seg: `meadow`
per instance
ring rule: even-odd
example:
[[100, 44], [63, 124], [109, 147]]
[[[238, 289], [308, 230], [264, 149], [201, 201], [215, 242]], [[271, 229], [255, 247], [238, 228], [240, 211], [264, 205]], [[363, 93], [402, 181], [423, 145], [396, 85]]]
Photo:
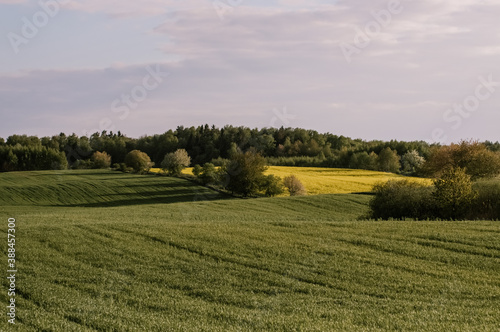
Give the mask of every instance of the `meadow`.
[[[432, 180], [428, 179], [413, 177], [407, 177], [391, 173], [354, 169], [305, 167], [269, 166], [265, 174], [272, 174], [283, 178], [289, 175], [295, 175], [305, 185], [308, 195], [331, 194], [362, 193], [370, 192], [372, 188], [375, 184], [384, 182], [395, 179], [408, 179], [412, 181], [428, 185], [432, 184]], [[192, 168], [187, 168], [183, 170], [183, 174], [188, 175], [192, 175]], [[152, 168], [151, 173], [161, 173], [161, 168]]]
[[[108, 171], [83, 170], [0, 173], [0, 213], [4, 221], [2, 228], [6, 232], [7, 218], [17, 218], [18, 275], [16, 300], [17, 306], [17, 325], [9, 326], [5, 317], [0, 322], [1, 331], [443, 331], [498, 331], [500, 324], [500, 223], [483, 221], [465, 222], [366, 221], [356, 219], [366, 213], [369, 195], [331, 194], [301, 197], [235, 199], [199, 186], [186, 180], [160, 176], [126, 174]], [[7, 280], [2, 278], [1, 302], [4, 309], [7, 302]], [[6, 241], [4, 237], [1, 262], [6, 263]]]

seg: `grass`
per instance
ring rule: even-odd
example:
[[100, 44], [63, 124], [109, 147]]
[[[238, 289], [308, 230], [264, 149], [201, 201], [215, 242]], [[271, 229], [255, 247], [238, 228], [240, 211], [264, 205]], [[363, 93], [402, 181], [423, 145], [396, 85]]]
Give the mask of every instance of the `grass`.
[[[392, 173], [365, 170], [351, 169], [307, 167], [270, 166], [265, 174], [271, 174], [279, 176], [282, 178], [292, 174], [296, 176], [305, 186], [309, 195], [330, 194], [342, 194], [351, 193], [370, 192], [375, 184], [382, 182], [387, 182], [388, 180], [407, 179], [424, 184], [431, 185], [432, 181], [428, 179], [412, 177], [406, 177]], [[185, 168], [182, 173], [192, 175], [192, 168]], [[151, 173], [158, 173], [162, 170], [158, 168], [152, 168]]]
[[[18, 273], [16, 302], [18, 306], [16, 327], [7, 326], [5, 316], [0, 322], [0, 330], [27, 331], [442, 331], [496, 331], [500, 325], [498, 306], [500, 298], [500, 226], [498, 222], [393, 222], [353, 221], [366, 211], [369, 197], [362, 195], [333, 195], [248, 199], [230, 199], [184, 180], [163, 177], [133, 175], [101, 171], [29, 172], [0, 174], [0, 213], [4, 220], [14, 216], [17, 220]], [[0, 299], [3, 306], [7, 302], [7, 291], [1, 291]], [[6, 263], [6, 246], [2, 245], [2, 261]], [[3, 277], [2, 288], [7, 290], [7, 281]]]

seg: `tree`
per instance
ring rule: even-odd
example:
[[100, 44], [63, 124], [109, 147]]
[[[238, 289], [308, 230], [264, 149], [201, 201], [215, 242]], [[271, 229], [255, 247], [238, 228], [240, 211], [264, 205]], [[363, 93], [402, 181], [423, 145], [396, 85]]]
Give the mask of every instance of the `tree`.
[[199, 178], [202, 173], [203, 169], [199, 164], [197, 164], [193, 167], [192, 172], [195, 177]]
[[211, 184], [215, 184], [219, 182], [219, 174], [214, 164], [210, 163], [205, 163], [202, 168], [200, 165], [196, 165], [193, 169], [193, 173], [204, 185]]
[[407, 174], [415, 174], [422, 166], [425, 162], [425, 159], [419, 155], [419, 154], [415, 149], [404, 154], [401, 160], [402, 166], [402, 171]]
[[226, 176], [227, 182], [226, 186], [229, 191], [243, 195], [244, 197], [256, 195], [260, 191], [263, 186], [264, 179], [265, 177], [263, 173], [267, 168], [265, 159], [258, 153], [254, 150], [251, 149], [245, 153], [238, 153], [232, 157], [228, 165], [224, 167], [224, 172]]
[[91, 158], [92, 166], [94, 168], [101, 169], [105, 169], [110, 167], [111, 163], [111, 156], [105, 152], [103, 152], [95, 151]]
[[355, 153], [350, 157], [349, 164], [349, 168], [360, 169], [371, 170], [375, 170], [377, 167], [377, 163], [378, 157], [373, 151], [369, 154], [365, 151], [361, 152]]
[[440, 211], [440, 217], [444, 219], [453, 219], [453, 220], [465, 218], [468, 211], [477, 194], [473, 189], [470, 175], [467, 174], [464, 168], [456, 167], [445, 170], [439, 179], [434, 180], [435, 191], [433, 195]]
[[284, 188], [282, 179], [278, 176], [272, 175], [272, 174], [265, 177], [263, 186], [265, 191], [265, 195], [269, 197], [277, 196], [283, 193], [284, 192]]
[[487, 146], [476, 141], [462, 141], [458, 144], [452, 144], [448, 146], [437, 147], [432, 150], [428, 159], [423, 166], [423, 171], [425, 175], [439, 177], [443, 172], [455, 167], [463, 168], [468, 175], [470, 175], [472, 180], [476, 180], [482, 178], [494, 177], [500, 174], [500, 153], [488, 150]]
[[391, 150], [388, 146], [380, 152], [378, 156], [378, 170], [380, 171], [387, 172], [398, 173], [400, 168], [400, 163], [399, 161], [400, 159], [396, 151]]
[[290, 196], [300, 196], [308, 194], [305, 187], [302, 183], [295, 175], [290, 175], [284, 178], [284, 186], [289, 190]]
[[166, 154], [161, 164], [162, 169], [170, 175], [175, 176], [180, 176], [183, 169], [189, 166], [191, 162], [191, 159], [188, 154], [186, 150], [182, 149], [179, 149], [174, 152]]
[[126, 166], [130, 167], [136, 172], [140, 173], [145, 171], [147, 172], [153, 165], [149, 156], [145, 153], [139, 150], [131, 150], [125, 157], [125, 162]]

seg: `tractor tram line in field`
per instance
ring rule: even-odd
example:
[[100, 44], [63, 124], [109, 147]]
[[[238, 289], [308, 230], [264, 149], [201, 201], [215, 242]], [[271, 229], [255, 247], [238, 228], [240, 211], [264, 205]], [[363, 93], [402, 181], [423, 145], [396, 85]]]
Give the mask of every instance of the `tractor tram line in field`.
[[[139, 330], [272, 331], [310, 330], [327, 331], [425, 331], [448, 330], [495, 331], [500, 325], [497, 302], [500, 297], [500, 224], [493, 221], [434, 222], [430, 221], [382, 221], [356, 220], [368, 210], [369, 195], [325, 193], [321, 195], [248, 199], [232, 199], [183, 179], [146, 175], [127, 175], [105, 171], [31, 172], [0, 174], [0, 190], [9, 194], [0, 196], [0, 210], [23, 221], [19, 228], [23, 235], [16, 248], [19, 252], [19, 282], [16, 274], [16, 324], [19, 330], [74, 331], [135, 331]], [[360, 192], [360, 173], [353, 171], [353, 192]], [[311, 176], [325, 171], [317, 170], [303, 170]], [[200, 193], [211, 195], [209, 199], [201, 200]], [[0, 324], [0, 330], [7, 328], [5, 319]], [[372, 179], [380, 175], [364, 174]], [[63, 181], [64, 187], [54, 184]]]

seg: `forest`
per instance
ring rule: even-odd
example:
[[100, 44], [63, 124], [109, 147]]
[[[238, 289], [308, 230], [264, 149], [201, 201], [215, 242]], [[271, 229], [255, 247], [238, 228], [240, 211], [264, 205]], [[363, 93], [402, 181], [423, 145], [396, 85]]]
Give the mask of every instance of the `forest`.
[[[139, 150], [147, 154], [155, 165], [160, 165], [165, 155], [180, 149], [187, 150], [193, 165], [210, 162], [219, 165], [237, 151], [245, 152], [251, 149], [265, 157], [268, 165], [285, 166], [318, 166], [375, 170], [413, 175], [416, 168], [428, 158], [434, 148], [438, 148], [440, 144], [430, 144], [424, 141], [413, 141], [409, 142], [393, 140], [389, 141], [353, 139], [348, 137], [298, 128], [255, 128], [228, 126], [221, 128], [207, 125], [196, 127], [178, 127], [174, 130], [169, 130], [162, 134], [149, 135], [138, 138], [127, 137], [119, 131], [116, 133], [103, 131], [89, 136], [67, 135], [63, 133], [49, 137], [42, 137], [22, 135], [13, 135], [6, 138], [0, 138], [0, 171], [47, 170], [52, 169], [85, 168], [86, 163], [96, 151], [105, 152], [110, 155], [113, 164], [123, 163], [128, 152], [135, 150]], [[500, 152], [500, 143], [487, 141], [483, 143], [490, 151]]]

